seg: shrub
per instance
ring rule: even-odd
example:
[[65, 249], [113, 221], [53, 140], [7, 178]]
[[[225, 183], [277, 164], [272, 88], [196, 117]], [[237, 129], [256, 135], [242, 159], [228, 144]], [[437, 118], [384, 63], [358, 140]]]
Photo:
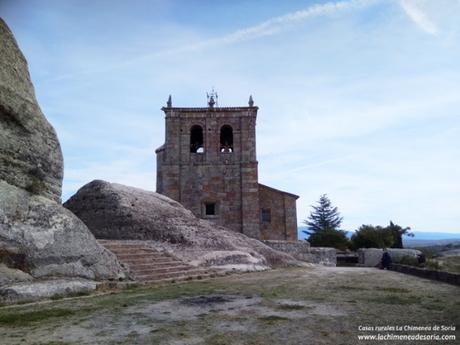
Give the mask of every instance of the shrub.
[[351, 236], [351, 245], [354, 250], [361, 248], [382, 248], [391, 247], [394, 242], [394, 238], [392, 232], [387, 229], [380, 226], [363, 225]]
[[349, 241], [346, 235], [345, 231], [327, 228], [327, 229], [320, 231], [315, 232], [311, 234], [308, 240], [313, 247], [333, 247], [340, 250], [346, 250], [349, 246]]
[[441, 270], [441, 266], [439, 262], [435, 260], [427, 260], [426, 264], [426, 268], [430, 270]]

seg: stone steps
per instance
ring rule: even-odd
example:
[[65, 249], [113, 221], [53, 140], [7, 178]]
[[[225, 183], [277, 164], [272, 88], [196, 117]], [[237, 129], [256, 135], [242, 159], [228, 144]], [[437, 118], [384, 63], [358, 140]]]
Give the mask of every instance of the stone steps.
[[158, 251], [143, 244], [138, 241], [106, 240], [98, 240], [99, 243], [116, 255], [119, 261], [129, 266], [130, 271], [132, 278], [141, 283], [155, 283], [175, 281], [182, 281], [196, 279], [201, 279], [213, 277], [218, 274], [214, 271], [202, 268], [198, 268], [187, 264], [169, 254]]
[[[136, 266], [139, 270], [146, 269], [150, 269], [152, 266], [152, 262], [144, 263], [138, 263], [134, 262], [136, 263], [131, 263], [132, 264], [136, 265]], [[155, 267], [159, 269], [162, 268], [166, 268], [171, 267], [171, 263], [169, 262], [165, 263], [155, 263]], [[130, 263], [125, 261], [122, 261], [125, 263], [129, 265]]]
[[147, 253], [145, 254], [139, 255], [135, 255], [119, 254], [115, 251], [117, 250], [109, 249], [110, 250], [115, 253], [116, 253], [118, 258], [123, 261], [130, 261], [135, 263], [139, 262], [146, 262], [144, 263], [153, 262], [162, 262], [167, 263], [173, 261], [169, 256], [162, 257], [162, 256], [151, 255]]
[[196, 277], [200, 276], [205, 277], [211, 276], [211, 272], [201, 269], [191, 269], [186, 271], [182, 270], [177, 270], [169, 272], [159, 273], [147, 273], [136, 275], [136, 278], [142, 281], [154, 281], [167, 278], [174, 278], [183, 276], [186, 277]]
[[186, 271], [191, 270], [189, 266], [182, 265], [178, 265], [176, 266], [172, 266], [157, 268], [156, 266], [153, 270], [151, 267], [142, 268], [136, 267], [136, 274], [140, 275], [148, 273], [158, 273], [158, 274], [171, 272], [180, 271]]

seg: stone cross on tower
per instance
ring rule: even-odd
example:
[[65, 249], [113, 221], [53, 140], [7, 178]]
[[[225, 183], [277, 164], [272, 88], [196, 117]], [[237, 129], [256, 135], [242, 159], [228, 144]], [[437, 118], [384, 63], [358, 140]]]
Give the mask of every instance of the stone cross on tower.
[[167, 107], [170, 108], [172, 107], [172, 97], [170, 94], [167, 101]]
[[207, 101], [209, 108], [214, 108], [215, 105], [218, 106], [217, 102], [218, 100], [218, 96], [217, 92], [214, 91], [214, 88], [211, 89], [213, 90], [209, 93], [207, 93]]
[[252, 96], [253, 95], [250, 95], [248, 103], [249, 107], [253, 107], [254, 106], [254, 102]]

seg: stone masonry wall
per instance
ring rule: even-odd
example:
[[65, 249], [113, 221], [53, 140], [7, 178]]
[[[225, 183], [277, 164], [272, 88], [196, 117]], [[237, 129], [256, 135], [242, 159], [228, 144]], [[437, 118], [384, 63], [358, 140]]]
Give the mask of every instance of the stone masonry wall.
[[278, 251], [284, 252], [290, 254], [295, 258], [299, 260], [311, 263], [320, 264], [326, 266], [336, 266], [337, 262], [336, 255], [336, 251], [334, 248], [318, 247], [310, 247], [310, 244], [306, 241], [286, 241], [264, 240], [263, 243]]
[[[380, 264], [383, 253], [383, 249], [379, 248], [361, 248], [357, 250], [358, 254], [358, 264], [361, 266], [374, 267]], [[397, 258], [400, 258], [404, 256], [408, 256], [416, 258], [417, 256], [421, 254], [421, 251], [414, 249], [408, 249], [388, 248], [387, 251], [389, 252], [390, 256], [393, 260]]]
[[261, 221], [260, 227], [261, 229], [261, 238], [265, 240], [276, 240], [297, 241], [297, 235], [296, 201], [297, 196], [290, 194], [259, 184], [259, 199], [260, 213], [264, 210], [269, 211], [270, 215], [270, 221]]
[[286, 224], [286, 232], [287, 236], [286, 240], [291, 241], [296, 241], [298, 236], [297, 229], [297, 214], [296, 201], [299, 197], [293, 197], [286, 193], [284, 196], [284, 204]]
[[[179, 202], [192, 211], [197, 217], [204, 218], [255, 238], [259, 238], [259, 219], [257, 215], [259, 210], [257, 165], [255, 149], [255, 124], [258, 107], [225, 108], [169, 108], [163, 108], [166, 115], [166, 141], [164, 146], [157, 150], [157, 191]], [[220, 130], [224, 125], [232, 127], [233, 136], [233, 152], [220, 152]], [[190, 152], [191, 127], [199, 125], [202, 129], [204, 152]], [[205, 203], [214, 203], [216, 207], [216, 215], [205, 215]]]

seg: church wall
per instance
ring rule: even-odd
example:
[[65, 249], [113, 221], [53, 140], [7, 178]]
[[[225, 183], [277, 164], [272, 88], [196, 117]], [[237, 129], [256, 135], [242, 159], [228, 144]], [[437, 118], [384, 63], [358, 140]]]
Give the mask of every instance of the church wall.
[[[296, 198], [298, 197], [263, 185], [259, 184], [259, 200], [260, 210], [259, 214], [260, 220], [260, 225], [261, 239], [266, 240], [297, 240]], [[271, 214], [267, 220], [267, 213]]]
[[[227, 227], [238, 232], [242, 232], [241, 215], [241, 194], [240, 173], [238, 165], [219, 165], [199, 164], [191, 167], [187, 166], [182, 166], [181, 171], [181, 187], [182, 193], [181, 198], [181, 202], [185, 207], [189, 209], [197, 216]], [[216, 207], [216, 215], [206, 215], [205, 208], [206, 203], [214, 203]]]
[[[257, 238], [259, 237], [258, 200], [257, 163], [255, 159], [255, 120], [257, 112], [257, 107], [251, 108], [245, 108], [215, 109], [203, 108], [164, 108], [166, 115], [166, 143], [163, 150], [159, 149], [157, 153], [157, 191], [166, 195], [180, 202], [197, 216]], [[204, 151], [200, 152], [190, 152], [191, 140], [191, 130], [194, 125], [202, 127]], [[233, 136], [232, 152], [221, 152], [220, 131], [224, 125], [231, 127]], [[206, 214], [206, 204], [215, 204], [215, 214], [211, 215]]]
[[298, 239], [297, 228], [297, 220], [296, 203], [297, 197], [293, 197], [288, 194], [284, 194], [284, 208], [285, 212], [286, 230], [286, 240], [290, 241], [294, 241]]

